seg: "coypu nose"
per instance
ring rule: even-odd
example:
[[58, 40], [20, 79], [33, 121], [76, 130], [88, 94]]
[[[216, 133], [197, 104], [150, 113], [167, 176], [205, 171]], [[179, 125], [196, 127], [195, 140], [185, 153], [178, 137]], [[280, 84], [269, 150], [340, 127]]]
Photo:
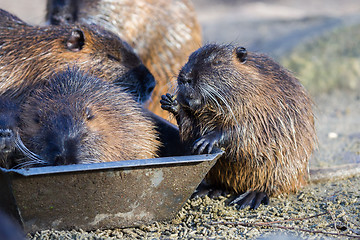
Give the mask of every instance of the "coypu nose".
[[66, 160], [65, 159], [62, 155], [57, 155], [59, 156], [55, 156], [54, 161], [54, 165], [58, 166], [59, 165], [65, 165]]
[[47, 8], [50, 21], [51, 25], [58, 25], [69, 24], [73, 23], [78, 20], [77, 19], [78, 5], [78, 1], [60, 0], [55, 0], [51, 1], [48, 1], [48, 5]]
[[76, 164], [79, 162], [76, 156], [77, 144], [78, 140], [74, 138], [71, 138], [64, 140], [57, 149], [53, 149], [53, 165], [63, 165]]
[[155, 80], [153, 76], [150, 72], [144, 65], [141, 65], [134, 69], [134, 70], [136, 73], [137, 77], [139, 80], [141, 84], [142, 91], [140, 92], [144, 93], [140, 96], [141, 100], [142, 103], [147, 101], [151, 96], [156, 84]]
[[156, 84], [155, 81], [154, 79], [154, 81], [150, 83], [147, 87], [146, 92], [146, 94], [150, 96], [152, 93], [154, 89]]
[[11, 152], [15, 146], [14, 134], [12, 130], [8, 129], [0, 129], [0, 152], [5, 153]]

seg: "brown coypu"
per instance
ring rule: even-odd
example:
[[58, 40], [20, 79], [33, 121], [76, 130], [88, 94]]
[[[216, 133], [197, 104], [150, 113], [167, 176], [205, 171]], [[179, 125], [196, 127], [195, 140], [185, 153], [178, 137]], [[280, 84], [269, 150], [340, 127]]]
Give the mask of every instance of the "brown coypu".
[[157, 156], [156, 152], [160, 144], [157, 138], [157, 134], [151, 121], [145, 117], [141, 109], [131, 96], [112, 84], [82, 72], [77, 69], [69, 69], [53, 76], [46, 85], [33, 91], [21, 108], [19, 133], [25, 146], [32, 152], [37, 154], [37, 159], [27, 159], [18, 162], [17, 167], [27, 167], [47, 165], [58, 165], [126, 160], [152, 158]]
[[0, 167], [7, 168], [12, 168], [12, 163], [11, 159], [15, 158], [17, 155], [16, 142], [16, 134], [18, 130], [19, 116], [19, 110], [18, 106], [7, 98], [1, 96], [0, 99]]
[[4, 10], [0, 10], [0, 94], [2, 94], [16, 98], [22, 98], [29, 94], [29, 90], [34, 89], [43, 83], [42, 80], [47, 79], [54, 73], [65, 69], [71, 64], [75, 64], [85, 71], [89, 71], [96, 76], [110, 82], [113, 82], [132, 94], [137, 101], [141, 102], [145, 102], [150, 96], [155, 83], [154, 78], [129, 45], [114, 34], [96, 26], [82, 25], [35, 27], [27, 24]]
[[25, 235], [18, 222], [12, 217], [7, 213], [4, 211], [8, 211], [8, 209], [4, 210], [6, 209], [0, 211], [0, 239], [5, 240], [24, 240], [26, 239]]
[[162, 111], [159, 104], [160, 97], [175, 86], [175, 77], [181, 68], [185, 63], [189, 55], [194, 51], [201, 46], [202, 39], [200, 26], [197, 20], [193, 5], [191, 0], [137, 0], [133, 1], [115, 0], [48, 0], [47, 7], [47, 21], [52, 24], [59, 24], [79, 22], [80, 23], [93, 23], [104, 27], [108, 30], [113, 31], [130, 44], [146, 66], [154, 76], [157, 82], [152, 97], [152, 101], [148, 107], [148, 109], [162, 117], [167, 118], [169, 113]]
[[311, 100], [300, 82], [289, 72], [267, 56], [249, 52], [245, 48], [228, 45], [209, 44], [194, 52], [180, 72], [178, 78], [177, 100], [173, 100], [171, 95], [162, 96], [162, 108], [171, 112], [176, 116], [179, 125], [180, 135], [183, 141], [191, 146], [194, 152], [203, 153], [210, 152], [214, 146], [224, 148], [225, 154], [208, 173], [206, 179], [210, 184], [221, 190], [227, 190], [235, 194], [242, 194], [231, 203], [238, 203], [242, 207], [248, 205], [252, 208], [256, 208], [262, 203], [268, 204], [268, 196], [274, 196], [295, 192], [301, 187], [308, 182], [308, 161], [310, 156], [317, 144]]

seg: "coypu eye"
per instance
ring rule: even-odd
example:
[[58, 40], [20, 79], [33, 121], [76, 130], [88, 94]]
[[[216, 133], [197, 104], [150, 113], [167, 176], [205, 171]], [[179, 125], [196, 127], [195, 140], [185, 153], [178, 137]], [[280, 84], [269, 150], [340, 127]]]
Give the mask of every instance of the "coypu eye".
[[215, 66], [218, 66], [223, 64], [223, 61], [221, 60], [214, 60], [212, 64]]
[[66, 44], [67, 49], [71, 51], [76, 52], [80, 51], [83, 47], [85, 43], [85, 39], [83, 31], [80, 29], [76, 29], [72, 30], [70, 37], [67, 39]]
[[92, 112], [90, 108], [87, 107], [85, 110], [85, 115], [87, 120], [92, 120], [95, 116]]
[[120, 62], [118, 61], [120, 61], [119, 58], [116, 57], [110, 54], [107, 54], [107, 57], [111, 60]]
[[236, 47], [236, 53], [237, 57], [240, 61], [241, 63], [245, 63], [247, 60], [247, 52], [246, 48], [242, 47], [238, 47], [237, 49]]
[[33, 120], [36, 124], [40, 124], [40, 112], [36, 112], [34, 118], [33, 116]]

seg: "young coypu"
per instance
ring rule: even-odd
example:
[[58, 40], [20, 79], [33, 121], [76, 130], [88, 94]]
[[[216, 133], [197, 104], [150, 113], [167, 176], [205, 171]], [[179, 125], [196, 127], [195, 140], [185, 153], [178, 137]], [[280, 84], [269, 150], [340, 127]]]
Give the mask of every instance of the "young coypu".
[[149, 99], [155, 83], [154, 78], [128, 44], [112, 33], [95, 26], [80, 25], [36, 27], [28, 25], [16, 17], [3, 10], [0, 10], [0, 93], [8, 96], [21, 99], [27, 95], [29, 91], [43, 84], [43, 79], [48, 79], [54, 73], [65, 69], [71, 64], [75, 64], [83, 70], [88, 72], [98, 77], [120, 86], [125, 90], [130, 92], [138, 102], [144, 102]]
[[21, 108], [19, 133], [25, 146], [32, 152], [37, 153], [38, 159], [21, 161], [17, 167], [26, 167], [46, 165], [58, 165], [84, 163], [117, 161], [121, 160], [142, 159], [155, 157], [159, 146], [157, 134], [151, 121], [145, 118], [140, 107], [129, 95], [113, 85], [76, 69], [69, 69], [56, 75], [49, 80], [47, 85], [33, 91]]
[[314, 125], [314, 118], [312, 110], [312, 102], [301, 83], [285, 69], [266, 56], [249, 52], [245, 48], [228, 45], [223, 46], [213, 44], [205, 46], [194, 52], [179, 73], [178, 82], [177, 99], [173, 100], [171, 95], [162, 96], [162, 108], [171, 112], [176, 116], [178, 123], [182, 140], [192, 146], [193, 151], [199, 153], [209, 153], [215, 146], [225, 148], [225, 154], [208, 173], [206, 179], [209, 183], [222, 190], [227, 190], [235, 194], [243, 194], [232, 202], [238, 204], [242, 207], [248, 205], [252, 208], [256, 208], [262, 203], [268, 204], [268, 196], [274, 196], [295, 192], [308, 181], [308, 160], [317, 143]]
[[178, 0], [174, 1], [162, 0], [136, 0], [132, 1], [124, 0], [48, 0], [46, 20], [53, 25], [77, 22], [91, 24], [93, 23], [103, 27], [117, 34], [131, 45], [149, 70], [154, 75], [157, 82], [152, 97], [152, 101], [148, 107], [153, 112], [164, 117], [168, 117], [168, 113], [161, 110], [159, 103], [161, 94], [165, 94], [170, 89], [175, 86], [175, 80], [174, 78], [185, 63], [189, 55], [194, 51], [201, 46], [202, 39], [200, 26], [197, 20], [193, 5], [191, 0]]

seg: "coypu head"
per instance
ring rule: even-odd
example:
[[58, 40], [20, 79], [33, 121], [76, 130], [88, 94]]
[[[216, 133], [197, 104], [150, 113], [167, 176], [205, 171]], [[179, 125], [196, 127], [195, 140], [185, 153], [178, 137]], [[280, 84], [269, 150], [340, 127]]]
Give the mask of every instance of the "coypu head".
[[76, 0], [55, 0], [51, 1], [47, 1], [47, 9], [46, 18], [49, 23], [53, 25], [58, 25], [62, 24], [73, 23], [77, 21], [77, 15], [79, 6], [78, 5], [78, 1]]
[[32, 151], [40, 156], [41, 161], [27, 161], [21, 166], [52, 165], [57, 165], [125, 160], [154, 157], [158, 144], [152, 124], [141, 116], [141, 112], [136, 103], [128, 94], [123, 92], [115, 86], [97, 78], [86, 74], [76, 69], [70, 69], [59, 73], [49, 80], [48, 85], [33, 92], [22, 107], [21, 124], [21, 136], [25, 145]]
[[[4, 83], [6, 85], [1, 89], [7, 89], [13, 86], [17, 86], [16, 97], [28, 91], [27, 89], [39, 85], [42, 79], [48, 79], [53, 73], [66, 69], [69, 65], [74, 64], [80, 67], [81, 69], [107, 81], [114, 83], [133, 95], [134, 99], [141, 103], [147, 101], [150, 97], [153, 89], [155, 85], [155, 81], [152, 75], [127, 43], [114, 34], [99, 27], [94, 25], [71, 25], [57, 26], [35, 27], [19, 23], [17, 18], [4, 11], [0, 11], [0, 20], [3, 18], [8, 20], [4, 27], [0, 22], [0, 41], [2, 45], [0, 52], [1, 57], [0, 66], [4, 68], [0, 74], [1, 79], [13, 79]], [[13, 19], [12, 28], [7, 27], [12, 16]]]
[[11, 160], [9, 158], [10, 155], [14, 153], [16, 146], [16, 137], [19, 120], [19, 110], [16, 104], [10, 101], [1, 95], [0, 100], [0, 167], [10, 168], [11, 164]]
[[146, 102], [150, 97], [155, 85], [155, 81], [153, 76], [149, 71], [142, 63], [140, 59], [134, 52], [132, 48], [124, 41], [123, 41], [114, 34], [103, 29], [90, 25], [92, 26], [82, 26], [78, 29], [72, 29], [68, 37], [65, 41], [65, 48], [74, 55], [79, 55], [78, 60], [86, 62], [89, 57], [93, 63], [92, 67], [82, 63], [82, 69], [88, 71], [97, 76], [103, 79], [109, 80], [127, 92], [134, 96], [135, 100], [141, 103]]
[[188, 61], [181, 70], [178, 77], [178, 100], [181, 105], [186, 108], [195, 111], [199, 110], [204, 107], [214, 106], [223, 107], [228, 105], [227, 97], [233, 95], [232, 93], [240, 85], [235, 82], [244, 78], [239, 75], [239, 71], [234, 71], [234, 65], [238, 66], [246, 63], [247, 59], [247, 52], [245, 48], [241, 47], [233, 47], [229, 45], [225, 46], [213, 45], [206, 45], [191, 54]]

